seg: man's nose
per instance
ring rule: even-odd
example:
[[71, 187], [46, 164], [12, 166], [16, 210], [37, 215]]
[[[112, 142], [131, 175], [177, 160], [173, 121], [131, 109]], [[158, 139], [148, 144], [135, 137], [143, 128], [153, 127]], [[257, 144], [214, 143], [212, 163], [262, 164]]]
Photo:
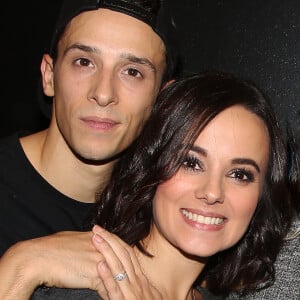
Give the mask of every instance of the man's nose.
[[106, 72], [102, 71], [102, 72], [93, 78], [92, 86], [90, 91], [89, 94], [88, 99], [95, 102], [100, 106], [104, 107], [109, 105], [112, 103], [117, 103], [118, 101], [117, 96], [116, 98], [117, 93], [116, 88], [115, 77], [113, 73], [111, 72]]

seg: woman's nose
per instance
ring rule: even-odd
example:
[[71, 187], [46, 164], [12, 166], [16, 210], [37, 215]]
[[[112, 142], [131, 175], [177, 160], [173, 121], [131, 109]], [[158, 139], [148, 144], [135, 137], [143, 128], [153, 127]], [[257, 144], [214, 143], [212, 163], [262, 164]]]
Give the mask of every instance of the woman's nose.
[[198, 199], [204, 200], [208, 205], [215, 204], [216, 202], [220, 203], [224, 203], [224, 183], [222, 179], [223, 178], [216, 178], [215, 176], [211, 176], [207, 175], [201, 176], [200, 182], [195, 191], [195, 197]]

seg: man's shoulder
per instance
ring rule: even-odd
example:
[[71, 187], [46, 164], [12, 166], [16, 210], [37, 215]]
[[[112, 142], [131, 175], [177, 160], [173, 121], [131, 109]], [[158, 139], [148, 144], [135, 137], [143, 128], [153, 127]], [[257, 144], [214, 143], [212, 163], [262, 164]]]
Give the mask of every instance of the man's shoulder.
[[0, 171], [0, 181], [7, 181], [4, 179], [8, 179], [9, 174], [17, 172], [17, 174], [22, 174], [24, 170], [24, 166], [28, 164], [28, 162], [25, 154], [20, 143], [19, 139], [23, 134], [18, 132], [7, 136], [0, 138], [0, 162], [1, 166]]
[[18, 140], [18, 133], [13, 133], [13, 134], [6, 136], [4, 136], [0, 137], [0, 149], [6, 148], [11, 146], [15, 144]]
[[19, 139], [24, 136], [29, 134], [29, 132], [23, 131], [19, 131], [21, 132], [16, 132], [6, 136], [0, 137], [0, 160], [7, 159], [7, 157], [10, 157], [15, 156], [16, 153], [21, 153], [22, 149]]

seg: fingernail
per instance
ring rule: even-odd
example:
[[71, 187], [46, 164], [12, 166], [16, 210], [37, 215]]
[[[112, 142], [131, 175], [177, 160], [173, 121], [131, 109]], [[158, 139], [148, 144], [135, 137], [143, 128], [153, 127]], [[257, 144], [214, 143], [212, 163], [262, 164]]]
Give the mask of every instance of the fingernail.
[[103, 240], [103, 239], [100, 235], [96, 234], [95, 233], [93, 237], [94, 239], [97, 243], [101, 243]]
[[100, 232], [104, 231], [104, 229], [98, 225], [94, 225], [93, 230], [93, 232], [97, 233], [97, 232], [101, 233]]

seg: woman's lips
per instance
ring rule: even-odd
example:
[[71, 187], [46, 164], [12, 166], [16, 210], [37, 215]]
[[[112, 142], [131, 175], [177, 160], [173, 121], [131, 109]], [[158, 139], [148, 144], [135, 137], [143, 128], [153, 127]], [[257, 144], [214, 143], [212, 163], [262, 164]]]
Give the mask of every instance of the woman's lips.
[[200, 229], [211, 231], [217, 231], [224, 227], [228, 220], [224, 216], [217, 214], [213, 213], [201, 212], [183, 208], [181, 211], [182, 214], [186, 223], [193, 227]]

